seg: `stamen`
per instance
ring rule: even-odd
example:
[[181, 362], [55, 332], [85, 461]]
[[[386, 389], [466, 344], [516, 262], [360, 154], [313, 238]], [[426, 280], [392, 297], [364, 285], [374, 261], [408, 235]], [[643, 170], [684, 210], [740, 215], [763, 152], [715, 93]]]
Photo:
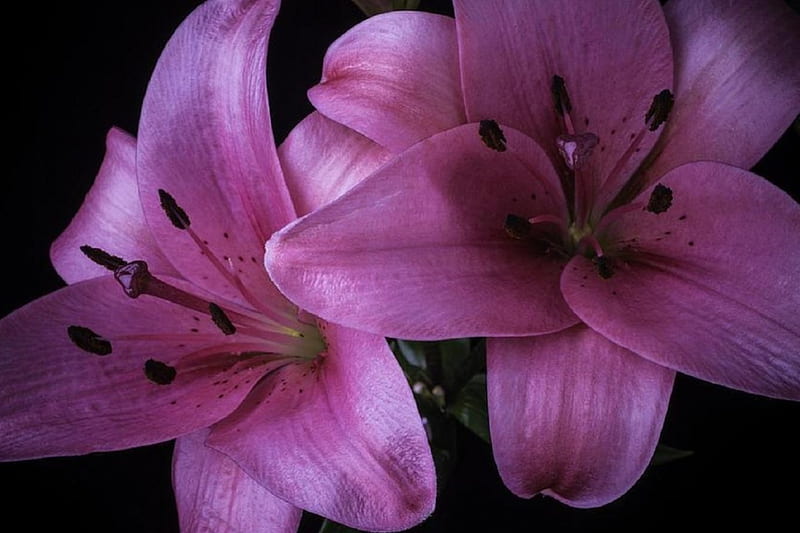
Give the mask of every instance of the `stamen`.
[[112, 346], [110, 342], [90, 329], [85, 327], [72, 325], [67, 328], [67, 332], [70, 339], [74, 344], [83, 350], [97, 355], [104, 356], [112, 353]]
[[554, 75], [552, 79], [551, 90], [554, 98], [556, 111], [562, 116], [570, 112], [572, 108], [568, 93], [566, 89], [565, 80], [560, 76]]
[[607, 257], [602, 255], [598, 255], [591, 260], [595, 266], [600, 277], [604, 279], [609, 279], [614, 275], [614, 271]]
[[645, 123], [648, 127], [650, 131], [655, 131], [662, 123], [666, 121], [673, 106], [674, 102], [674, 98], [672, 94], [669, 90], [665, 89], [655, 96], [650, 107], [645, 116]]
[[221, 307], [214, 303], [209, 303], [209, 310], [213, 321], [225, 335], [231, 335], [236, 332], [236, 328], [227, 316]]
[[573, 125], [570, 114], [572, 107], [571, 102], [566, 87], [565, 80], [560, 76], [554, 75], [552, 79], [551, 88], [551, 92], [554, 98], [555, 108], [559, 115], [563, 118], [565, 130], [569, 134], [574, 134], [575, 131]]
[[94, 262], [99, 265], [109, 270], [114, 271], [128, 263], [124, 259], [110, 254], [101, 249], [92, 247], [88, 245], [80, 246], [81, 252]]
[[175, 368], [164, 363], [153, 359], [148, 359], [145, 364], [144, 369], [145, 376], [152, 382], [161, 385], [167, 385], [173, 382], [177, 374], [177, 372]]
[[661, 184], [657, 184], [654, 188], [651, 194], [645, 210], [657, 214], [668, 211], [667, 210], [671, 207], [673, 199], [673, 194], [671, 189]]
[[182, 230], [188, 229], [190, 226], [190, 219], [186, 213], [177, 203], [173, 196], [168, 193], [163, 189], [159, 189], [158, 192], [161, 206], [168, 218], [175, 227]]
[[531, 233], [532, 225], [527, 219], [511, 214], [506, 217], [504, 224], [504, 229], [511, 238], [519, 240], [524, 240], [530, 237]]
[[488, 147], [499, 152], [504, 152], [506, 149], [506, 139], [502, 130], [496, 121], [492, 120], [481, 120], [479, 124], [479, 134], [484, 144]]

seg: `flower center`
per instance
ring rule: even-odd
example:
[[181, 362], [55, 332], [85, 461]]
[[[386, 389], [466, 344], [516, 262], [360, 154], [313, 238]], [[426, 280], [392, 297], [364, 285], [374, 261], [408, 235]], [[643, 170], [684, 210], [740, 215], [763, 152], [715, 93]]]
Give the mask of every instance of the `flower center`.
[[[632, 209], [644, 209], [657, 214], [668, 209], [672, 201], [672, 190], [661, 185], [657, 186], [647, 205], [624, 205], [623, 191], [630, 187], [634, 177], [623, 172], [649, 132], [655, 131], [667, 120], [673, 104], [673, 96], [669, 90], [663, 90], [654, 97], [638, 132], [631, 133], [628, 146], [610, 168], [606, 176], [600, 176], [597, 168], [591, 164], [593, 155], [601, 140], [596, 133], [587, 131], [577, 134], [572, 116], [572, 105], [564, 78], [557, 75], [552, 78], [551, 90], [555, 108], [564, 132], [556, 137], [555, 144], [564, 164], [561, 168], [561, 182], [568, 205], [566, 218], [548, 214], [528, 218], [517, 214], [508, 214], [503, 228], [512, 239], [546, 242], [548, 252], [554, 250], [567, 258], [579, 254], [592, 258], [600, 276], [607, 279], [613, 275], [616, 250], [608, 243], [602, 244], [604, 231], [612, 220]], [[486, 120], [481, 122], [479, 134], [488, 147], [497, 150], [501, 143], [505, 151], [505, 137], [495, 121]], [[553, 231], [537, 231], [543, 225], [560, 228], [560, 242], [552, 242]]]
[[[210, 263], [240, 294], [248, 306], [225, 300], [213, 301], [198, 287], [179, 281], [170, 283], [152, 274], [146, 262], [141, 260], [128, 261], [98, 248], [85, 245], [80, 249], [89, 259], [111, 271], [126, 295], [133, 299], [143, 296], [158, 298], [205, 316], [215, 325], [218, 333], [201, 334], [195, 327], [189, 332], [172, 332], [168, 334], [154, 334], [140, 333], [113, 338], [107, 338], [84, 326], [69, 326], [68, 334], [73, 343], [84, 351], [104, 356], [112, 353], [114, 344], [119, 341], [161, 340], [218, 343], [224, 347], [221, 351], [251, 362], [256, 359], [265, 364], [275, 362], [281, 364], [313, 361], [319, 357], [324, 357], [327, 347], [313, 317], [306, 316], [285, 299], [267, 302], [257, 300], [237, 275], [229, 258], [224, 264], [193, 230], [188, 215], [166, 191], [159, 190], [161, 205], [172, 224], [179, 230], [186, 231]], [[150, 359], [145, 365], [144, 374], [153, 383], [164, 385], [171, 383], [177, 374], [175, 368], [160, 361]]]

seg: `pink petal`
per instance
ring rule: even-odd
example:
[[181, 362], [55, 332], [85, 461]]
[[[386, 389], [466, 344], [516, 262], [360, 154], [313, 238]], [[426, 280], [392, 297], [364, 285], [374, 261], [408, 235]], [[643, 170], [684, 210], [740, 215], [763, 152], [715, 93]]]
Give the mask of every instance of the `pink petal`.
[[458, 67], [458, 55], [454, 21], [447, 17], [427, 13], [403, 11], [372, 17], [352, 29], [330, 46], [325, 58], [321, 83], [309, 91], [309, 99], [322, 114], [357, 131], [394, 152], [399, 152], [412, 144], [433, 134], [465, 122]]
[[[554, 75], [564, 78], [572, 107], [571, 115], [576, 133], [593, 132], [600, 141], [592, 156], [592, 165], [601, 184], [631, 143], [631, 137], [644, 128], [644, 117], [655, 95], [672, 87], [672, 62], [668, 29], [658, 2], [654, 0], [639, 0], [627, 2], [599, 2], [592, 0], [562, 2], [545, 0], [510, 3], [499, 0], [455, 0], [455, 6], [464, 94], [468, 120], [493, 119], [525, 132], [541, 145], [555, 161], [560, 161], [556, 147], [556, 137], [564, 132], [560, 115], [556, 112], [551, 88]], [[647, 133], [640, 148], [622, 168], [622, 174], [627, 175], [639, 165], [659, 133]]]
[[[208, 317], [147, 296], [131, 299], [125, 296], [113, 277], [107, 276], [76, 283], [31, 303], [0, 320], [0, 375], [4, 376], [0, 396], [0, 459], [10, 460], [123, 449], [168, 440], [214, 423], [237, 407], [253, 380], [255, 370], [235, 366], [236, 360], [223, 345], [225, 337]], [[111, 342], [112, 353], [102, 356], [79, 349], [68, 337], [68, 326], [86, 327]], [[178, 371], [174, 381], [167, 385], [159, 385], [146, 378], [144, 367], [149, 358], [174, 367]]]
[[800, 290], [800, 232], [800, 207], [788, 195], [762, 179], [743, 170], [716, 163], [689, 163], [670, 172], [659, 181], [673, 191], [673, 202], [668, 211], [658, 214], [639, 209], [621, 216], [609, 231], [608, 242], [628, 240], [633, 246], [627, 262], [615, 266], [615, 274], [609, 279], [600, 278], [589, 259], [576, 256], [564, 272], [561, 288], [569, 304], [582, 320], [608, 339], [659, 364], [711, 382], [762, 395], [800, 400]]
[[266, 263], [275, 284], [298, 305], [326, 319], [380, 334], [404, 338], [429, 339], [493, 335], [520, 335], [555, 331], [576, 323], [557, 287], [564, 260], [555, 254], [534, 253], [528, 243], [510, 238], [503, 229], [507, 215], [563, 214], [564, 205], [557, 179], [544, 153], [527, 137], [507, 128], [508, 150], [500, 154], [484, 145], [478, 134], [478, 124], [470, 124], [439, 134], [412, 147], [340, 198], [277, 234], [268, 243]]
[[265, 71], [266, 43], [277, 9], [277, 0], [239, 1], [208, 1], [189, 16], [168, 43], [156, 67], [144, 101], [140, 126], [137, 165], [142, 202], [148, 223], [165, 254], [183, 276], [228, 298], [236, 298], [236, 293], [186, 232], [176, 229], [167, 218], [159, 202], [158, 188], [166, 190], [187, 213], [194, 230], [223, 265], [231, 259], [240, 278], [260, 299], [270, 298], [269, 284], [261, 263], [263, 244], [271, 232], [296, 218], [281, 173], [272, 137], [267, 101]]
[[435, 495], [435, 473], [426, 437], [410, 390], [384, 339], [331, 324], [321, 324], [329, 348], [323, 360], [303, 365], [288, 365], [271, 374], [258, 385], [239, 410], [213, 428], [208, 444], [233, 458], [246, 472], [276, 495], [295, 505], [352, 527], [371, 530], [401, 530], [419, 523], [433, 511]]
[[504, 482], [516, 495], [528, 498], [542, 491], [574, 507], [595, 507], [611, 502], [626, 492], [642, 474], [654, 452], [667, 408], [675, 372], [648, 362], [581, 325], [558, 333], [537, 337], [488, 340], [488, 395], [492, 441], [495, 459]]
[[207, 429], [177, 438], [173, 462], [173, 480], [180, 522], [181, 531], [194, 532], [237, 533], [241, 532], [260, 533], [295, 532], [300, 522], [301, 510], [273, 495], [244, 472], [228, 457], [205, 445]]
[[286, 181], [298, 215], [302, 216], [336, 199], [388, 160], [390, 152], [356, 132], [324, 117], [319, 112], [313, 112], [292, 130], [287, 138], [281, 145], [278, 152]]
[[657, 150], [661, 151], [648, 173], [652, 180], [683, 163], [700, 160], [713, 160], [749, 169], [764, 155], [790, 125], [800, 110], [800, 18], [783, 1], [746, 0], [733, 2], [722, 0], [670, 0], [665, 9], [670, 28], [676, 64], [675, 106]]
[[170, 263], [162, 254], [160, 249], [153, 239], [146, 224], [139, 199], [135, 169], [136, 139], [120, 129], [112, 128], [106, 137], [106, 154], [94, 184], [88, 193], [82, 206], [67, 228], [51, 246], [51, 261], [63, 279], [69, 283], [108, 274], [107, 270], [89, 260], [80, 250], [80, 246], [87, 245], [102, 249], [109, 253], [130, 260], [147, 260], [152, 271], [173, 275], [177, 274]]

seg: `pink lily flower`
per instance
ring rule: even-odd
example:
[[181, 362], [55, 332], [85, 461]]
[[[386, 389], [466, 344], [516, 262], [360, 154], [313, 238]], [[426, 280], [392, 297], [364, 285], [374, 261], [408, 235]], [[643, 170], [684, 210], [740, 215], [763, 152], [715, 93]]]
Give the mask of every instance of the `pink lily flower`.
[[[104, 164], [78, 215], [52, 247], [52, 263], [70, 285], [25, 306], [0, 321], [0, 459], [7, 461], [124, 449], [176, 438], [173, 479], [182, 531], [295, 531], [303, 508], [362, 530], [408, 529], [432, 513], [435, 496], [435, 474], [426, 436], [405, 378], [383, 338], [315, 318], [285, 299], [270, 282], [262, 261], [264, 243], [277, 228], [341, 193], [344, 182], [321, 184], [285, 179], [272, 138], [266, 91], [266, 43], [279, 6], [276, 0], [211, 0], [191, 14], [168, 43], [153, 74], [143, 106], [138, 140], [115, 128], [109, 133]], [[309, 147], [317, 153], [328, 143], [345, 146], [360, 142], [357, 135], [340, 126]], [[326, 161], [332, 173], [347, 170], [347, 158]]]
[[267, 246], [267, 268], [278, 287], [300, 305], [325, 318], [388, 336], [423, 340], [470, 336], [487, 336], [488, 396], [493, 452], [502, 478], [511, 491], [524, 498], [543, 492], [576, 507], [600, 506], [621, 496], [642, 475], [656, 447], [676, 372], [736, 389], [777, 398], [800, 400], [800, 208], [787, 194], [747, 170], [769, 149], [800, 111], [800, 22], [782, 2], [670, 1], [663, 11], [657, 2], [519, 2], [455, 0], [455, 20], [417, 13], [376, 16], [350, 31], [328, 49], [322, 83], [309, 92], [317, 111], [365, 135], [395, 156], [342, 197], [275, 234]]

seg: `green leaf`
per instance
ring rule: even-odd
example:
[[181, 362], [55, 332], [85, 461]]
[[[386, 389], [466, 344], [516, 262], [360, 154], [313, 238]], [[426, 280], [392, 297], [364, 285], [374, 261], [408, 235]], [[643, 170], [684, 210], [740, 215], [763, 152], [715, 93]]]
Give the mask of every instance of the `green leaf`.
[[651, 466], [658, 466], [691, 456], [694, 452], [690, 450], [684, 450], [678, 449], [661, 444], [658, 444], [650, 463]]
[[486, 389], [486, 374], [475, 374], [458, 393], [455, 399], [447, 408], [447, 412], [484, 441], [490, 443]]
[[354, 529], [332, 521], [331, 520], [325, 519], [322, 525], [319, 530], [319, 533], [357, 533], [361, 531], [361, 530]]
[[413, 10], [418, 8], [420, 0], [351, 0], [368, 16], [370, 16], [395, 10], [401, 10], [406, 9]]
[[423, 343], [398, 339], [395, 341], [397, 353], [400, 356], [410, 365], [424, 370], [427, 367], [424, 347]]
[[442, 385], [449, 394], [452, 394], [459, 390], [470, 379], [473, 374], [472, 353], [470, 339], [453, 339], [439, 342], [439, 352], [441, 356]]

